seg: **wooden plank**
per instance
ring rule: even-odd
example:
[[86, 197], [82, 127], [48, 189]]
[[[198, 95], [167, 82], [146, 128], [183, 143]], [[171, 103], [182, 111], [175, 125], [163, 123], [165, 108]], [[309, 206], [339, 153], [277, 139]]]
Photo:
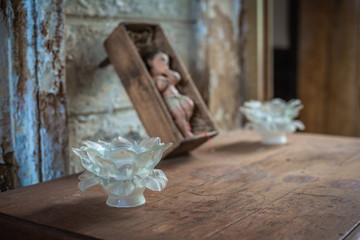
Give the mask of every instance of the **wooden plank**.
[[334, 1], [320, 0], [315, 1], [300, 1], [300, 11], [299, 16], [300, 20], [299, 35], [299, 43], [298, 80], [298, 96], [302, 101], [305, 107], [301, 113], [300, 118], [306, 126], [306, 131], [319, 133], [324, 132], [323, 124], [324, 122], [324, 100], [326, 92], [326, 86], [328, 62], [327, 59], [328, 55], [329, 41], [327, 37], [330, 33], [331, 29], [330, 19], [328, 13], [334, 9]]
[[358, 73], [359, 57], [358, 52], [353, 49], [359, 49], [360, 45], [358, 37], [359, 12], [360, 6], [357, 0], [351, 0], [349, 1], [336, 1], [334, 11], [328, 14], [332, 14], [333, 25], [330, 37], [329, 56], [327, 64], [328, 68], [328, 75], [326, 81], [326, 90], [324, 118], [326, 120], [324, 123], [326, 133], [334, 134], [338, 134], [350, 136], [357, 136], [357, 129], [360, 119], [360, 96], [359, 87], [360, 79]]
[[[260, 64], [262, 57], [261, 53], [258, 53], [259, 50], [258, 45], [258, 40], [257, 29], [259, 26], [257, 19], [257, 12], [258, 1], [252, 1], [247, 0], [246, 3], [247, 10], [246, 13], [246, 19], [248, 27], [247, 37], [247, 41], [245, 51], [247, 64], [246, 79], [246, 100], [257, 99], [262, 100], [264, 99], [263, 94], [263, 79], [261, 74], [263, 73], [262, 69], [262, 65]], [[257, 70], [261, 67], [261, 71]]]
[[211, 239], [231, 239], [235, 237], [243, 239], [259, 239], [265, 236], [270, 239], [338, 239], [346, 235], [347, 232], [357, 225], [360, 218], [360, 172], [359, 174], [360, 163], [360, 154], [343, 163], [341, 168], [336, 168], [311, 183], [302, 186], [295, 191], [280, 199], [270, 203], [268, 206], [249, 216], [245, 217], [214, 235]]
[[212, 131], [214, 132], [207, 132], [200, 134], [198, 134], [194, 137], [190, 139], [184, 139], [181, 143], [179, 147], [166, 156], [166, 158], [171, 158], [183, 153], [184, 152], [188, 152], [207, 141], [210, 141], [210, 139], [218, 134], [216, 131]]
[[346, 135], [349, 136], [359, 136], [360, 104], [359, 100], [360, 94], [359, 88], [360, 84], [358, 65], [360, 60], [359, 45], [359, 28], [360, 6], [358, 0], [341, 1], [329, 0], [317, 0], [315, 1], [299, 1], [300, 5], [299, 55], [298, 78], [298, 96], [303, 102], [305, 107], [302, 112], [300, 118], [306, 126], [307, 131], [311, 132]]
[[[239, 131], [222, 135], [212, 140], [213, 148], [206, 145], [197, 150], [190, 156], [177, 158], [172, 161], [162, 161], [158, 167], [163, 169], [169, 178], [169, 184], [166, 190], [161, 192], [146, 191], [147, 203], [142, 207], [127, 209], [116, 209], [108, 207], [104, 204], [106, 196], [99, 186], [82, 193], [76, 187], [78, 181], [74, 176], [42, 184], [0, 194], [0, 212], [29, 221], [64, 230], [99, 238], [113, 239], [123, 237], [130, 239], [203, 239], [248, 216], [257, 212], [278, 199], [282, 199], [300, 187], [315, 181], [322, 175], [333, 169], [341, 169], [345, 166], [350, 166], [360, 158], [359, 149], [360, 143], [359, 139], [320, 136], [308, 134], [298, 134], [290, 136], [288, 145], [280, 146], [265, 146], [259, 143], [260, 138], [252, 133]], [[48, 197], [44, 198], [45, 193]]]
[[273, 71], [274, 67], [273, 58], [274, 58], [273, 53], [273, 30], [273, 4], [274, 6], [273, 0], [263, 0], [263, 15], [264, 15], [262, 24], [264, 28], [263, 30], [264, 32], [263, 44], [264, 48], [264, 57], [263, 68], [265, 72], [264, 77], [264, 96], [265, 100], [271, 100], [274, 95], [274, 88]]

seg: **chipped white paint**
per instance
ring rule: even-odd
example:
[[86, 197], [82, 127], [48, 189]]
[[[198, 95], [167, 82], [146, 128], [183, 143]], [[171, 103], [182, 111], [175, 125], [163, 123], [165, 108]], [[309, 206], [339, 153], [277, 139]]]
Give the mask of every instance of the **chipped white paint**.
[[57, 154], [58, 150], [62, 148], [61, 139], [57, 142], [53, 142], [53, 140], [49, 135], [47, 131], [47, 129], [43, 128], [40, 129], [41, 143], [41, 147], [46, 150], [45, 151], [41, 151], [41, 157], [42, 181], [47, 181], [51, 180], [55, 178], [58, 178], [64, 175], [64, 161], [56, 161], [56, 157], [55, 154]]
[[197, 46], [197, 51], [198, 59], [195, 63], [196, 69], [198, 71], [202, 71], [205, 69], [206, 49], [206, 41], [206, 37], [208, 33], [208, 30], [206, 24], [205, 24], [203, 19], [199, 18], [201, 19], [198, 19], [195, 25], [195, 37], [196, 43], [204, 43]]
[[216, 89], [218, 85], [218, 74], [217, 74], [215, 69], [210, 69], [210, 93], [213, 93]]
[[40, 128], [39, 132], [40, 142], [40, 152], [41, 156], [40, 161], [40, 166], [42, 181], [47, 181], [65, 175], [68, 158], [68, 146], [66, 124], [66, 116], [65, 75], [65, 58], [63, 33], [64, 19], [64, 1], [35, 0], [37, 7], [37, 14], [36, 18], [37, 24], [37, 32], [36, 37], [38, 62], [36, 67], [37, 71], [37, 77], [39, 84], [39, 92], [38, 99], [40, 108], [39, 113]]
[[[34, 42], [34, 26], [35, 22], [33, 16], [35, 9], [34, 1], [21, 1], [17, 7], [19, 12], [14, 13], [14, 7], [9, 0], [7, 7], [11, 8], [12, 14], [18, 14], [21, 12], [27, 17], [24, 19], [17, 19], [13, 21], [15, 25], [11, 25], [9, 29], [10, 32], [8, 36], [13, 39], [17, 38], [19, 42], [23, 44], [22, 46], [14, 46], [15, 40], [8, 47], [10, 51], [11, 61], [9, 66], [12, 72], [9, 72], [9, 78], [10, 102], [10, 106], [12, 141], [14, 151], [13, 155], [16, 162], [16, 172], [18, 181], [15, 185], [22, 186], [31, 185], [40, 181], [38, 162], [39, 163], [37, 120], [38, 113], [37, 112], [36, 95], [37, 83], [34, 69], [36, 62]], [[22, 51], [25, 50], [24, 58], [21, 59], [18, 51]], [[17, 61], [17, 65], [13, 64], [13, 61]]]
[[214, 115], [214, 120], [218, 122], [222, 121], [224, 116], [224, 109], [220, 108], [218, 108], [216, 113]]
[[220, 40], [224, 40], [225, 42], [225, 34], [223, 29], [222, 28], [218, 28], [217, 31], [218, 37]]
[[241, 1], [239, 0], [233, 0], [232, 5], [233, 5], [232, 10], [233, 10], [230, 16], [231, 16], [231, 21], [233, 24], [233, 40], [235, 41], [238, 39], [240, 32], [239, 19], [241, 8]]

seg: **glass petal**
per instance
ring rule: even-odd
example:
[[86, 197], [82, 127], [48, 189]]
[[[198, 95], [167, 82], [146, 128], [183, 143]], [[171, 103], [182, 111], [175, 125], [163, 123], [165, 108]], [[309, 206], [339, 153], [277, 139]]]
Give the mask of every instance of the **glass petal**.
[[97, 176], [92, 173], [86, 170], [78, 177], [81, 181], [82, 180], [91, 179], [96, 177]]
[[155, 147], [160, 144], [160, 139], [159, 137], [156, 137], [152, 138], [144, 138], [139, 144], [139, 148], [140, 152], [147, 151], [147, 150], [151, 150]]
[[116, 168], [114, 163], [105, 159], [98, 154], [94, 149], [87, 148], [86, 151], [92, 161], [92, 162], [91, 166], [88, 167], [84, 166], [85, 168], [91, 172], [100, 176], [107, 176], [114, 177], [117, 175], [116, 172]]
[[88, 161], [90, 161], [89, 157], [85, 150], [82, 148], [78, 149], [80, 148], [72, 148], [72, 150], [76, 155], [80, 157], [80, 159], [84, 159]]
[[293, 120], [293, 124], [297, 129], [301, 130], [304, 130], [305, 128], [304, 124], [300, 121], [299, 120], [295, 120], [294, 122]]
[[132, 142], [127, 139], [120, 136], [115, 138], [114, 138], [110, 144], [110, 149], [113, 150], [119, 148], [127, 148], [135, 150], [134, 149], [134, 147]]
[[95, 177], [93, 178], [85, 179], [80, 181], [78, 185], [78, 187], [81, 191], [85, 191], [87, 189], [91, 187], [102, 183], [102, 180], [99, 178], [93, 175]]
[[153, 173], [146, 178], [145, 181], [145, 187], [146, 187], [151, 190], [156, 191], [160, 191], [164, 189], [166, 187], [168, 180], [164, 172], [158, 169], [154, 169]]
[[134, 151], [126, 149], [125, 150], [117, 149], [109, 153], [108, 157], [107, 155], [108, 160], [112, 161], [118, 167], [125, 164], [132, 164], [135, 158], [136, 154]]
[[138, 154], [136, 158], [136, 162], [137, 168], [141, 169], [142, 168], [147, 168], [145, 169], [151, 168], [153, 167], [153, 163], [154, 153], [153, 151], [148, 151], [146, 152], [145, 152]]
[[98, 140], [98, 145], [99, 143], [102, 147], [107, 148], [110, 146], [110, 143], [102, 140]]
[[155, 167], [160, 161], [164, 152], [174, 144], [172, 143], [167, 143], [169, 144], [163, 145], [157, 149], [156, 148], [153, 162], [153, 167]]
[[121, 166], [117, 169], [116, 178], [118, 180], [127, 180], [132, 178], [133, 174], [133, 169], [131, 164], [125, 164]]
[[84, 141], [83, 144], [85, 144], [88, 148], [95, 149], [99, 154], [100, 152], [100, 155], [104, 156], [105, 152], [106, 149], [105, 149], [103, 145], [92, 141]]

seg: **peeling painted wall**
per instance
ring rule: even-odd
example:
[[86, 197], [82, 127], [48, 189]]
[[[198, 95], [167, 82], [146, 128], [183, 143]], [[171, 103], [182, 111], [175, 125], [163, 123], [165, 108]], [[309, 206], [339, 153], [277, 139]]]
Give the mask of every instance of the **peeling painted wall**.
[[9, 188], [13, 188], [15, 184], [14, 162], [14, 151], [12, 139], [11, 116], [10, 104], [11, 100], [9, 77], [11, 73], [11, 69], [9, 67], [11, 60], [11, 56], [8, 52], [10, 35], [9, 26], [13, 19], [13, 16], [7, 6], [8, 2], [0, 1], [0, 35], [7, 37], [0, 37], [0, 111], [0, 181], [0, 191], [8, 190]]
[[36, 90], [37, 86], [36, 75], [34, 68], [36, 60], [35, 58], [34, 35], [35, 37], [34, 26], [35, 22], [33, 17], [34, 9], [34, 3], [29, 1], [17, 1], [16, 3], [8, 1], [4, 2], [1, 10], [2, 16], [1, 23], [5, 28], [5, 33], [1, 39], [8, 43], [1, 46], [3, 54], [1, 54], [1, 64], [6, 71], [1, 71], [1, 84], [2, 92], [1, 96], [2, 114], [7, 121], [2, 126], [1, 143], [5, 165], [0, 166], [9, 172], [3, 171], [4, 178], [8, 180], [2, 182], [1, 190], [11, 187], [29, 185], [40, 181], [39, 170], [39, 151], [38, 144], [39, 138], [38, 131], [38, 115], [36, 97]]
[[64, 175], [68, 152], [66, 119], [65, 92], [61, 92], [62, 98], [58, 94], [58, 89], [66, 89], [62, 84], [64, 80], [64, 58], [62, 30], [63, 16], [63, 0], [49, 1], [32, 0], [14, 1], [6, 0], [1, 2], [0, 30], [1, 52], [0, 56], [1, 112], [0, 119], [1, 123], [0, 140], [1, 149], [0, 176], [0, 190], [21, 186], [25, 186], [59, 177]]
[[68, 172], [68, 144], [66, 104], [67, 102], [65, 78], [65, 52], [64, 29], [65, 16], [64, 11], [65, 4], [63, 0], [37, 0], [38, 11], [36, 16], [37, 20], [37, 53], [38, 57], [37, 62], [37, 77], [39, 84], [39, 93], [38, 97], [40, 125], [39, 126], [41, 159], [42, 181], [46, 181], [63, 176]]

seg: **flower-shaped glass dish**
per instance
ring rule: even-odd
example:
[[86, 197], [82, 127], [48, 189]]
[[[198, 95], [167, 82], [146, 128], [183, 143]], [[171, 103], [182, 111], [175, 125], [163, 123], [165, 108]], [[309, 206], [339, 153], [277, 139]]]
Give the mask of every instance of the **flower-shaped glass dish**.
[[262, 142], [266, 144], [283, 144], [287, 142], [286, 133], [293, 133], [298, 129], [302, 130], [305, 129], [304, 125], [301, 121], [292, 119], [296, 118], [299, 114], [299, 112], [303, 107], [300, 100], [293, 100], [286, 102], [281, 99], [273, 99], [272, 101], [264, 102], [264, 103], [257, 101], [249, 101], [245, 102], [243, 107], [240, 108], [240, 110], [247, 118], [250, 122], [246, 124], [245, 129], [252, 129], [262, 135]]
[[145, 188], [155, 191], [160, 191], [164, 189], [168, 181], [163, 171], [154, 168], [160, 161], [165, 150], [170, 147], [172, 143], [165, 144], [160, 142], [160, 138], [147, 138], [138, 143], [122, 137], [118, 137], [113, 139], [110, 143], [99, 140], [98, 142], [87, 141], [83, 142], [84, 146], [77, 148], [73, 148], [74, 153], [80, 157], [82, 166], [87, 170], [79, 176], [80, 182], [78, 186], [80, 190], [84, 191], [88, 188], [100, 184], [108, 194], [107, 205], [115, 207], [133, 207], [141, 205], [145, 203], [144, 192]]

